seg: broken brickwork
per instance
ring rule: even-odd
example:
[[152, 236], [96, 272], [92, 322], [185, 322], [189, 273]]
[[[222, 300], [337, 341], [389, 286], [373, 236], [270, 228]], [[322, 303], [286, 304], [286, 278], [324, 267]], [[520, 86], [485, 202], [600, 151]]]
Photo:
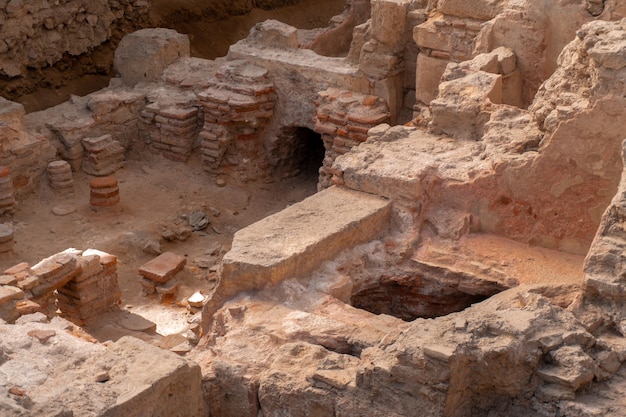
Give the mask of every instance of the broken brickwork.
[[19, 316], [39, 311], [52, 315], [59, 309], [62, 315], [74, 322], [82, 324], [114, 308], [119, 302], [121, 295], [117, 280], [117, 257], [97, 250], [81, 251], [70, 249], [47, 258], [32, 266], [25, 262], [20, 263], [4, 271], [0, 278], [0, 319], [13, 323]]
[[367, 139], [367, 133], [370, 128], [389, 120], [389, 110], [385, 101], [377, 96], [360, 94], [338, 89], [329, 89], [319, 93], [319, 99], [316, 103], [317, 109], [315, 131], [321, 134], [326, 151], [323, 165], [320, 169], [318, 188], [323, 189], [342, 182], [337, 177], [333, 178], [334, 173], [332, 166], [337, 156], [348, 153], [352, 147], [357, 146]]
[[198, 94], [198, 104], [203, 108], [204, 124], [200, 134], [202, 159], [205, 170], [211, 174], [219, 174], [223, 169], [239, 172], [241, 180], [249, 180], [267, 173], [267, 164], [263, 164], [263, 151], [261, 137], [262, 130], [272, 116], [275, 102], [274, 87], [268, 76], [267, 70], [249, 64], [244, 61], [233, 61], [218, 70], [215, 75], [215, 81], [211, 82], [209, 88]]

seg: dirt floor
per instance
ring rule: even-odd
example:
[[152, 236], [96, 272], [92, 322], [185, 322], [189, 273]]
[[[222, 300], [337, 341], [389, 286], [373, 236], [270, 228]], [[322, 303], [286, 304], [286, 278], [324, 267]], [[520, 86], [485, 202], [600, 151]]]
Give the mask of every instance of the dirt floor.
[[[254, 183], [236, 186], [227, 183], [225, 187], [218, 187], [215, 180], [202, 170], [200, 161], [193, 157], [187, 164], [175, 162], [148, 153], [142, 160], [129, 160], [114, 176], [118, 179], [121, 201], [119, 205], [111, 208], [94, 210], [89, 205], [89, 181], [94, 178], [83, 173], [74, 173], [74, 198], [58, 196], [43, 177], [38, 191], [19, 203], [11, 222], [14, 226], [15, 245], [13, 252], [0, 254], [0, 268], [4, 269], [24, 261], [32, 265], [49, 256], [69, 248], [101, 250], [118, 256], [118, 278], [122, 291], [122, 309], [136, 313], [157, 324], [157, 332], [163, 336], [186, 331], [188, 317], [194, 312], [187, 309], [186, 298], [196, 291], [202, 291], [206, 296], [214, 286], [217, 275], [212, 268], [230, 247], [234, 232], [316, 192], [316, 178], [301, 176], [267, 184]], [[144, 296], [139, 282], [138, 268], [158, 255], [153, 248], [158, 248], [163, 252], [167, 250], [187, 257], [187, 267], [176, 276], [181, 285], [175, 298], [160, 299], [158, 295]], [[210, 223], [204, 230], [189, 232], [189, 238], [169, 242], [162, 237], [165, 229], [188, 228], [188, 215], [195, 211], [207, 212]], [[107, 317], [104, 330], [100, 323], [93, 328], [93, 335], [99, 339], [115, 339], [124, 333], [121, 329], [116, 336], [107, 321], [124, 319]], [[53, 214], [53, 208], [75, 208], [75, 212], [61, 216]]]

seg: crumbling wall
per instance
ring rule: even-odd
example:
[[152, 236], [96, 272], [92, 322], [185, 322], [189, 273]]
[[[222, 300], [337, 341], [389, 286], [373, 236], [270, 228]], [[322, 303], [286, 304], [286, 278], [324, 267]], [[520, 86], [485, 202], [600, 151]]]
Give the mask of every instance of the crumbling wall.
[[46, 165], [54, 158], [54, 148], [36, 132], [28, 132], [25, 127], [25, 114], [24, 107], [20, 104], [8, 101], [0, 97], [0, 165], [8, 168], [11, 179], [12, 194], [19, 196], [34, 190], [45, 170]]
[[100, 251], [90, 249], [85, 251], [67, 250], [49, 257], [32, 266], [25, 262], [20, 263], [4, 271], [2, 277], [0, 305], [0, 319], [11, 323], [23, 315], [41, 312], [54, 316], [58, 307], [63, 316], [80, 325], [96, 318], [117, 306], [121, 295], [117, 280], [117, 257]]
[[0, 27], [0, 73], [9, 77], [23, 76], [27, 68], [40, 68], [51, 66], [62, 59], [65, 54], [76, 56], [87, 52], [107, 41], [112, 36], [112, 32], [124, 19], [142, 21], [141, 15], [146, 16], [149, 9], [149, 2], [145, 0], [130, 0], [114, 1], [104, 0], [94, 1], [78, 0], [44, 1], [28, 2], [20, 0], [0, 1], [0, 19], [3, 23]]

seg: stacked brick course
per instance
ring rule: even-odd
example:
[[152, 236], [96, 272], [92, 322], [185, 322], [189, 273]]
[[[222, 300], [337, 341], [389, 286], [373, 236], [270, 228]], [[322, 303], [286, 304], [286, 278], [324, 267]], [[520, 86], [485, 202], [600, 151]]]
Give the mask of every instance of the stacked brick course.
[[67, 161], [54, 161], [48, 164], [47, 171], [50, 187], [57, 191], [60, 194], [66, 196], [73, 196], [74, 192], [74, 184], [71, 167]]
[[320, 174], [318, 186], [319, 189], [327, 188], [339, 180], [333, 177], [332, 165], [337, 156], [347, 153], [353, 146], [357, 146], [366, 140], [368, 130], [373, 127], [389, 120], [389, 110], [385, 101], [377, 96], [365, 95], [338, 89], [329, 89], [319, 93], [319, 98], [316, 103], [316, 120], [315, 131], [321, 134], [326, 152]]
[[58, 289], [57, 304], [63, 315], [72, 321], [78, 323], [84, 323], [115, 307], [120, 302], [121, 294], [117, 281], [117, 258], [113, 255], [95, 250], [86, 250], [78, 259], [79, 270], [66, 285]]
[[14, 210], [15, 200], [13, 194], [13, 183], [9, 168], [5, 166], [0, 166], [0, 215], [10, 214], [14, 214], [15, 208]]
[[215, 77], [210, 83], [209, 88], [198, 94], [198, 104], [203, 108], [204, 124], [200, 136], [204, 169], [211, 174], [216, 174], [231, 170], [239, 172], [241, 179], [248, 180], [266, 174], [267, 164], [262, 162], [264, 153], [259, 133], [272, 116], [275, 102], [274, 86], [269, 79], [267, 70], [255, 66], [244, 61], [232, 61], [217, 70]]
[[184, 256], [175, 254], [171, 252], [165, 252], [139, 268], [140, 282], [143, 288], [144, 294], [148, 295], [157, 292], [163, 295], [175, 293], [178, 287], [178, 283], [173, 279], [177, 273], [181, 271], [186, 264], [186, 259]]
[[85, 151], [84, 152], [82, 167], [83, 171], [90, 175], [99, 176], [105, 176], [113, 173], [123, 166], [124, 162], [124, 148], [108, 134], [94, 138], [83, 138], [82, 143]]
[[114, 177], [99, 177], [90, 181], [90, 204], [92, 208], [109, 207], [116, 205], [120, 202], [120, 198], [118, 182]]
[[156, 102], [148, 105], [141, 113], [140, 119], [141, 123], [141, 134], [149, 148], [156, 153], [161, 153], [165, 158], [183, 162], [187, 160], [195, 146], [197, 136], [201, 122], [198, 109], [189, 103], [179, 103], [172, 105], [163, 105]]
[[45, 259], [31, 267], [28, 263], [23, 262], [4, 271], [0, 278], [0, 318], [11, 323], [21, 315], [43, 310], [51, 315], [59, 308], [64, 316], [80, 325], [118, 305], [121, 294], [117, 282], [116, 257], [96, 250], [88, 250], [84, 252], [69, 249]]

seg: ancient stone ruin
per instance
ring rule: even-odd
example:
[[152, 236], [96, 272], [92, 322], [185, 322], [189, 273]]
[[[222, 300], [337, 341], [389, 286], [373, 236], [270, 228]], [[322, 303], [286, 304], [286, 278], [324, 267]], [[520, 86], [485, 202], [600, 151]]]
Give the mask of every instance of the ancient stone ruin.
[[106, 87], [41, 111], [29, 112], [17, 101], [0, 98], [0, 416], [290, 416], [417, 416], [622, 416], [626, 414], [626, 277], [626, 7], [621, 0], [540, 1], [536, 0], [347, 0], [325, 28], [301, 29], [272, 18], [258, 23], [221, 58], [192, 57], [190, 37], [172, 29], [143, 27], [157, 2], [0, 1], [0, 77], [10, 85], [33, 71], [88, 52], [119, 35], [122, 27], [133, 30], [115, 44], [114, 75]]

